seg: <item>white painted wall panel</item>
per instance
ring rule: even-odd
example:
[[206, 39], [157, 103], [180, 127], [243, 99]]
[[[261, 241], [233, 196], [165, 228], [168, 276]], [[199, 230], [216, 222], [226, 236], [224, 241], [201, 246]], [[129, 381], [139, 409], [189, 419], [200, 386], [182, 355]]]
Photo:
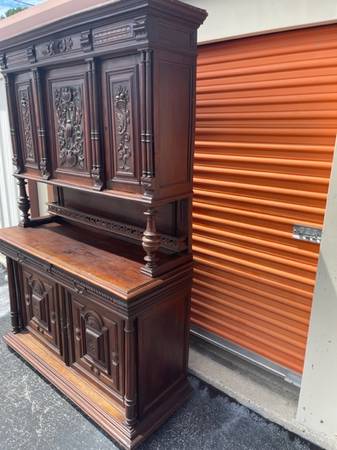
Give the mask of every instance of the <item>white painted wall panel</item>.
[[319, 259], [309, 332], [300, 397], [297, 416], [298, 420], [311, 430], [322, 433], [326, 433], [336, 445], [337, 427], [336, 409], [337, 401], [337, 325], [337, 260], [336, 256], [337, 240], [337, 146], [336, 146], [331, 176]]

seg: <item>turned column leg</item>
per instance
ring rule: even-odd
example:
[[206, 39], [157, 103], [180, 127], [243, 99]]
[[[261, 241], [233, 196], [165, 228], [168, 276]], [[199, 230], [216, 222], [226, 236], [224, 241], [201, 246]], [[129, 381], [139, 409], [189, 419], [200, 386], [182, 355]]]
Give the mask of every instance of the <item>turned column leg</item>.
[[20, 296], [18, 274], [18, 270], [17, 263], [11, 259], [7, 257], [7, 265], [8, 279], [10, 298], [10, 312], [12, 328], [13, 332], [16, 333], [20, 332], [23, 327], [23, 320], [21, 312], [20, 303]]
[[19, 193], [18, 206], [19, 209], [21, 213], [20, 215], [20, 219], [19, 226], [24, 227], [25, 227], [29, 226], [30, 222], [30, 216], [29, 212], [30, 208], [30, 203], [29, 198], [27, 194], [26, 185], [27, 184], [26, 180], [22, 178], [18, 178]]
[[125, 338], [125, 394], [124, 398], [125, 412], [125, 420], [126, 424], [131, 431], [134, 429], [137, 422], [137, 393], [136, 376], [135, 345], [135, 327], [133, 319], [127, 319], [125, 322], [124, 332]]
[[144, 259], [146, 263], [143, 271], [146, 273], [152, 274], [157, 265], [157, 257], [156, 253], [160, 246], [160, 235], [157, 233], [156, 228], [155, 218], [156, 212], [154, 208], [150, 207], [144, 212], [147, 219], [146, 228], [143, 234], [142, 241], [142, 246], [146, 253]]

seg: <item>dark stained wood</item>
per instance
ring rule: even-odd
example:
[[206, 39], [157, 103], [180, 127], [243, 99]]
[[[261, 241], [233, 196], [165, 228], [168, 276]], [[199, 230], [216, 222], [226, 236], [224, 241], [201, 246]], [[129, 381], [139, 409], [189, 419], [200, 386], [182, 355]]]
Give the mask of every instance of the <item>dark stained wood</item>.
[[38, 217], [40, 216], [39, 205], [39, 200], [37, 182], [36, 182], [32, 180], [28, 180], [28, 192], [30, 203], [30, 209], [31, 217], [33, 218]]
[[[94, 0], [73, 0], [60, 8], [52, 2], [47, 6], [36, 6], [36, 16], [24, 12], [25, 19], [14, 18], [0, 23], [0, 65], [6, 79], [15, 171], [19, 187], [18, 206], [21, 212], [20, 226], [0, 230], [0, 251], [6, 255], [8, 263], [12, 332], [5, 336], [6, 342], [125, 448], [134, 448], [145, 439], [185, 401], [190, 392], [187, 373], [191, 280], [192, 276], [191, 215], [196, 43], [196, 30], [206, 16], [205, 12], [174, 0], [143, 0], [103, 1], [100, 6], [79, 11], [79, 6], [96, 6]], [[39, 181], [47, 183], [51, 194], [48, 217], [37, 217], [32, 186]]]
[[27, 187], [26, 189], [27, 182], [24, 180], [26, 179], [18, 178], [19, 195], [18, 200], [18, 207], [20, 211], [20, 219], [19, 224], [21, 227], [25, 227], [29, 226], [30, 222], [30, 202], [29, 198], [27, 194]]
[[10, 293], [10, 310], [12, 329], [15, 334], [21, 331], [23, 327], [23, 321], [22, 312], [20, 306], [21, 297], [20, 288], [20, 281], [18, 278], [18, 272], [17, 263], [11, 259], [7, 257], [7, 266], [8, 278]]

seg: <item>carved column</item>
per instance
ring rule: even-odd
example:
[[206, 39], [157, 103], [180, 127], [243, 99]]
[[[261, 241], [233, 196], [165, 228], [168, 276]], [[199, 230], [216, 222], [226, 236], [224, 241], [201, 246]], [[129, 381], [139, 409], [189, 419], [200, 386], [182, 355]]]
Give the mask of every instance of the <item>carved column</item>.
[[30, 208], [30, 203], [29, 198], [27, 194], [26, 186], [27, 182], [24, 178], [17, 178], [19, 189], [18, 207], [21, 213], [20, 215], [20, 219], [19, 226], [24, 227], [26, 227], [30, 225], [30, 216], [29, 212]]
[[101, 190], [103, 187], [103, 177], [100, 137], [98, 109], [98, 94], [97, 71], [97, 64], [94, 58], [89, 58], [87, 61], [87, 78], [89, 91], [90, 117], [90, 134], [92, 154], [93, 161], [91, 171], [91, 175], [94, 181], [94, 190]]
[[156, 212], [154, 208], [150, 207], [144, 212], [147, 219], [146, 228], [143, 234], [142, 241], [142, 245], [147, 255], [144, 258], [146, 264], [143, 271], [146, 273], [152, 274], [157, 264], [157, 258], [156, 253], [160, 246], [160, 235], [157, 233], [155, 219]]
[[153, 193], [153, 181], [155, 168], [154, 165], [153, 140], [153, 96], [152, 73], [152, 50], [147, 49], [141, 51], [141, 68], [140, 72], [141, 80], [141, 103], [142, 107], [141, 112], [141, 129], [142, 165], [142, 182], [145, 191], [144, 195], [152, 197]]
[[42, 94], [41, 77], [39, 69], [36, 68], [32, 70], [34, 83], [33, 84], [34, 88], [34, 92], [36, 100], [37, 110], [36, 118], [37, 126], [37, 133], [39, 146], [40, 162], [39, 167], [41, 174], [44, 179], [50, 179], [50, 171], [48, 162], [46, 146], [45, 125], [44, 106], [43, 108]]
[[11, 259], [7, 257], [7, 264], [8, 280], [10, 295], [10, 312], [12, 328], [13, 332], [16, 333], [20, 332], [23, 327], [23, 320], [21, 310], [21, 300], [19, 286], [19, 280], [18, 267], [16, 262]]
[[23, 163], [22, 156], [20, 150], [19, 140], [16, 128], [16, 122], [17, 124], [16, 115], [17, 117], [15, 105], [16, 104], [14, 100], [15, 96], [13, 92], [13, 81], [12, 76], [8, 74], [4, 74], [6, 90], [8, 107], [10, 127], [10, 131], [12, 144], [13, 157], [12, 160], [15, 167], [15, 173], [18, 174], [23, 171]]
[[125, 393], [124, 397], [125, 413], [125, 420], [126, 424], [132, 432], [137, 422], [137, 399], [136, 364], [135, 355], [136, 357], [135, 348], [135, 319], [126, 319], [124, 328], [125, 342]]

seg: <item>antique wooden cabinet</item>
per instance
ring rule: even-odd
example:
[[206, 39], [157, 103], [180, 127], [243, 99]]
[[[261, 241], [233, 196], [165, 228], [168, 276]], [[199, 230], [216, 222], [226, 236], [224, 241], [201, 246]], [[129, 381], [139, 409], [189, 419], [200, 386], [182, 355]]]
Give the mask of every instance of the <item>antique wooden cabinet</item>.
[[[94, 8], [95, 0], [73, 0], [49, 9], [45, 4], [41, 12], [38, 7], [21, 20], [4, 21], [0, 28], [0, 63], [6, 82], [16, 178], [18, 182], [21, 219], [19, 227], [0, 230], [0, 250], [7, 256], [13, 331], [4, 337], [7, 343], [124, 447], [135, 447], [170, 415], [188, 396], [187, 368], [191, 269], [191, 211], [196, 49], [196, 31], [206, 16], [205, 12], [174, 0], [137, 0], [107, 1]], [[54, 201], [50, 202], [48, 217], [31, 218], [29, 197], [26, 187], [26, 179], [45, 182], [54, 186]]]

